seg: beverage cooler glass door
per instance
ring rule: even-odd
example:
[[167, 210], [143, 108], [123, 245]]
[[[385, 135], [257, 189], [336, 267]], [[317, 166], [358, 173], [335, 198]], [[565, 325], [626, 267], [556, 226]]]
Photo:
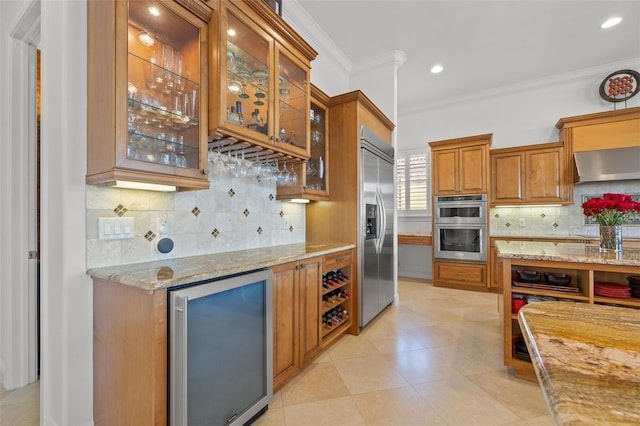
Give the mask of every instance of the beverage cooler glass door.
[[242, 425], [265, 410], [273, 395], [272, 299], [271, 270], [262, 270], [256, 272], [199, 284], [169, 291], [170, 349], [170, 424], [175, 426], [190, 425]]
[[485, 225], [436, 225], [434, 235], [434, 257], [437, 259], [446, 259], [468, 261], [486, 261], [486, 240]]

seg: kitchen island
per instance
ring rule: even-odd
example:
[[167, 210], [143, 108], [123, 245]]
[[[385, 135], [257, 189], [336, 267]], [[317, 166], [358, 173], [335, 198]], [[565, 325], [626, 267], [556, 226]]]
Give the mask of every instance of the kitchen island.
[[[623, 245], [622, 252], [600, 252], [598, 245], [573, 243], [532, 242], [514, 241], [495, 241], [498, 259], [501, 263], [502, 279], [500, 306], [503, 315], [504, 331], [504, 364], [513, 369], [516, 377], [532, 380], [536, 380], [535, 373], [518, 320], [518, 310], [524, 305], [541, 301], [567, 301], [589, 305], [615, 305], [626, 308], [640, 308], [640, 298], [630, 297], [626, 294], [619, 298], [596, 290], [596, 283], [613, 283], [619, 285], [627, 285], [627, 277], [631, 275], [640, 275], [640, 249]], [[545, 279], [545, 272], [571, 280], [566, 286], [550, 285]], [[533, 282], [526, 282], [518, 276], [518, 271], [523, 271], [534, 277]]]
[[525, 306], [519, 313], [519, 320], [534, 367], [554, 423], [560, 425], [597, 424], [640, 424], [640, 321], [640, 310], [581, 303], [557, 302], [542, 302]]

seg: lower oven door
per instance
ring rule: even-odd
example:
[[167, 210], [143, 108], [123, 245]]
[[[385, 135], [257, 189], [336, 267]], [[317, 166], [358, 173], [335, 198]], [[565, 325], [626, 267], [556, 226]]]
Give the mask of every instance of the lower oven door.
[[434, 255], [435, 259], [456, 260], [485, 262], [487, 258], [486, 249], [486, 225], [464, 225], [436, 224], [434, 228], [433, 242], [434, 246]]

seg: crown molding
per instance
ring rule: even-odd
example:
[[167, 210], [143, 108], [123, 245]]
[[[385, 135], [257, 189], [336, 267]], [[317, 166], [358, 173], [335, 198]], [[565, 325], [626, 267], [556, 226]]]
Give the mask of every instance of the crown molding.
[[394, 50], [392, 51], [386, 52], [368, 59], [356, 65], [352, 71], [352, 75], [356, 75], [370, 71], [381, 66], [392, 64], [395, 71], [402, 66], [407, 59], [406, 52], [399, 50]]
[[347, 75], [351, 75], [352, 65], [350, 60], [342, 50], [318, 24], [300, 4], [297, 0], [287, 0], [286, 7], [283, 7], [283, 13], [282, 17], [310, 44], [319, 52], [323, 55], [329, 56], [333, 63], [340, 67], [343, 72]]

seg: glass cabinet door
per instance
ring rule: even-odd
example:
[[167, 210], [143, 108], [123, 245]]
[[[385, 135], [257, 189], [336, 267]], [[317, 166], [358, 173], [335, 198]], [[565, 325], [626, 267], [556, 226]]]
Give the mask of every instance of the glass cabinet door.
[[290, 59], [280, 49], [279, 54], [279, 74], [277, 83], [278, 99], [277, 109], [278, 137], [280, 142], [284, 142], [302, 150], [307, 150], [307, 144], [309, 116], [309, 101], [307, 83], [308, 76], [307, 71]]
[[200, 167], [201, 126], [200, 122], [201, 106], [201, 28], [179, 14], [173, 9], [157, 1], [128, 1], [127, 106], [127, 159], [136, 160], [175, 167], [196, 169]]
[[256, 133], [269, 135], [268, 120], [270, 112], [269, 108], [271, 100], [269, 78], [269, 41], [260, 35], [231, 13], [227, 13], [226, 39], [226, 59], [221, 56], [221, 61], [226, 61], [226, 65], [223, 69], [222, 77], [226, 83], [223, 87], [224, 93], [221, 94], [224, 119], [227, 124], [237, 125]]
[[311, 142], [310, 154], [310, 158], [307, 163], [306, 176], [306, 185], [305, 190], [310, 191], [326, 191], [327, 189], [327, 144], [327, 112], [324, 107], [311, 101], [311, 107], [309, 115], [311, 126], [310, 138]]

